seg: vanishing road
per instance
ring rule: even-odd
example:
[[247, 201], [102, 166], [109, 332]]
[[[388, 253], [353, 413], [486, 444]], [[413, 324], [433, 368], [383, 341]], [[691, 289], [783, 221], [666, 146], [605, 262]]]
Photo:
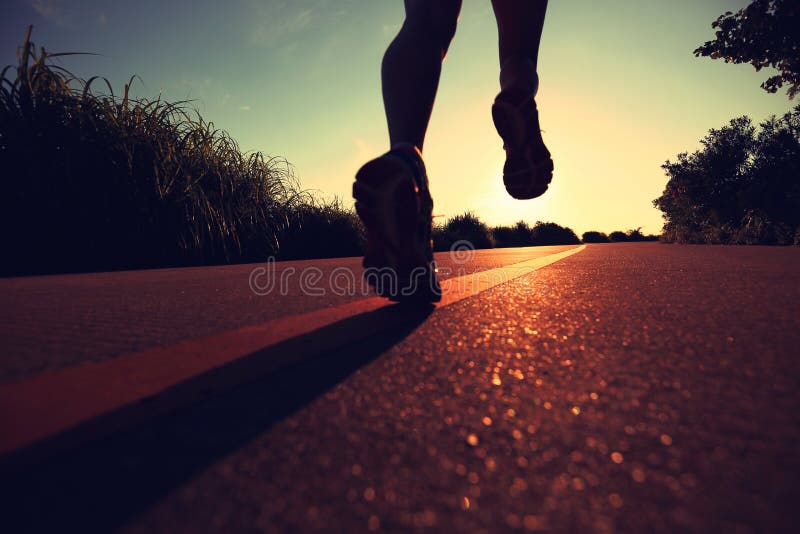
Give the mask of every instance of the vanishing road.
[[775, 532], [796, 529], [800, 455], [800, 248], [687, 246], [636, 243], [463, 252], [438, 258], [447, 281], [445, 301], [434, 309], [416, 309], [384, 303], [347, 285], [359, 275], [358, 259], [0, 279], [0, 503], [5, 531], [242, 532], [354, 532], [422, 530], [433, 532], [566, 531], [664, 531]]

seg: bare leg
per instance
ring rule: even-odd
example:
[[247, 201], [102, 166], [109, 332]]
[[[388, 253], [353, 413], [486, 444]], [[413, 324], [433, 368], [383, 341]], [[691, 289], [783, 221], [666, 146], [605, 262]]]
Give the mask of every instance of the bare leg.
[[501, 89], [492, 107], [492, 115], [495, 126], [504, 143], [506, 158], [503, 171], [503, 179], [506, 189], [512, 197], [519, 199], [529, 199], [538, 197], [546, 191], [552, 179], [553, 165], [551, 156], [542, 139], [535, 98], [538, 88], [537, 62], [539, 46], [548, 0], [491, 0], [498, 26], [500, 61], [500, 81]]
[[382, 63], [382, 81], [384, 105], [387, 118], [391, 147], [408, 142], [421, 151], [433, 106], [441, 71], [441, 65], [455, 32], [457, 20], [461, 6], [461, 0], [405, 0], [406, 19], [400, 31], [387, 50]]
[[535, 94], [538, 84], [538, 79], [536, 74], [539, 46], [548, 0], [491, 0], [498, 26], [501, 73], [501, 89], [517, 89]]

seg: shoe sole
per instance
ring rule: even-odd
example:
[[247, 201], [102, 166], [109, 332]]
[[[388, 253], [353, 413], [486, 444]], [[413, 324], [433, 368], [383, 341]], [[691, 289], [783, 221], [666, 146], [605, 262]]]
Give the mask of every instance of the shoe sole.
[[[507, 172], [504, 167], [503, 179], [506, 189], [512, 197], [522, 200], [532, 199], [542, 195], [548, 189], [549, 183], [540, 184], [537, 166], [533, 166], [522, 156], [508, 158], [505, 167], [522, 169], [514, 172]], [[527, 123], [516, 106], [508, 102], [495, 101], [492, 107], [492, 115], [495, 128], [506, 146], [519, 147], [526, 142]], [[514, 181], [513, 177], [530, 177], [532, 174], [532, 179]]]

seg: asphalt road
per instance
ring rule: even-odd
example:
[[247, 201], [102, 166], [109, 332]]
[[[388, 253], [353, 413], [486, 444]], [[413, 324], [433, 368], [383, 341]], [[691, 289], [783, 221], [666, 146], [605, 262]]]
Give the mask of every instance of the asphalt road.
[[[249, 264], [201, 268], [162, 269], [121, 272], [25, 277], [0, 279], [0, 335], [6, 352], [0, 364], [0, 384], [31, 375], [91, 361], [101, 361], [127, 353], [176, 343], [184, 340], [359, 300], [367, 296], [360, 286], [362, 271], [360, 258], [331, 259], [273, 263], [271, 267], [275, 286], [267, 293], [267, 272], [255, 280], [260, 292], [252, 291], [249, 278], [258, 269], [267, 269], [267, 264]], [[474, 251], [465, 256], [437, 252], [436, 257], [444, 278], [492, 269], [573, 248], [566, 245]], [[345, 270], [346, 277], [338, 279], [343, 291], [333, 292], [328, 286], [335, 269]], [[319, 270], [319, 282], [301, 284], [301, 273], [311, 273], [310, 269]], [[324, 296], [313, 290], [326, 288]]]
[[[800, 250], [795, 248], [675, 246], [652, 244], [596, 245], [554, 264], [445, 307], [419, 313], [406, 324], [320, 358], [279, 372], [4, 477], [0, 502], [13, 531], [40, 529], [143, 532], [428, 530], [432, 532], [561, 531], [677, 531], [770, 532], [795, 529], [800, 467], [800, 370]], [[16, 362], [5, 376], [10, 382], [39, 371]], [[81, 359], [51, 357], [54, 366], [73, 365]]]

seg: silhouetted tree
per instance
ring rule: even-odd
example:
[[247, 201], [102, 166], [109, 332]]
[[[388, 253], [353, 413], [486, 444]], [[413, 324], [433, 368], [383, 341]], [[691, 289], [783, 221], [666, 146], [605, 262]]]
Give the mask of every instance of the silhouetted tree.
[[789, 85], [787, 93], [790, 99], [800, 92], [800, 23], [800, 3], [796, 0], [753, 0], [750, 4], [735, 13], [727, 12], [716, 19], [711, 26], [717, 30], [715, 39], [707, 42], [694, 51], [695, 56], [707, 56], [713, 59], [722, 58], [727, 63], [751, 63], [758, 72], [764, 67], [773, 67], [780, 73], [770, 77], [760, 86], [770, 93], [774, 93], [785, 84]]
[[604, 233], [596, 231], [589, 231], [582, 234], [582, 241], [585, 243], [605, 243], [609, 242], [608, 236]]
[[625, 232], [619, 231], [614, 231], [609, 234], [609, 240], [612, 242], [628, 242], [628, 236]]
[[645, 236], [641, 232], [641, 226], [635, 229], [631, 229], [626, 232], [627, 240], [632, 242], [643, 241], [645, 240]]
[[720, 129], [712, 129], [701, 142], [703, 148], [691, 154], [681, 153], [674, 162], [668, 160], [662, 167], [669, 178], [664, 192], [653, 204], [663, 212], [665, 220], [663, 237], [668, 241], [726, 243], [791, 243], [795, 232], [800, 224], [800, 105], [779, 119], [773, 117], [760, 124], [757, 131], [748, 117], [736, 118]]
[[544, 222], [538, 221], [532, 229], [532, 241], [534, 245], [548, 245], [571, 244], [578, 244], [580, 242], [573, 230], [567, 227], [563, 227], [555, 223], [549, 222]]
[[532, 245], [532, 231], [529, 225], [523, 221], [519, 221], [513, 226], [499, 226], [492, 229], [492, 233], [496, 247], [520, 247]]
[[468, 241], [475, 249], [492, 248], [494, 244], [492, 233], [486, 224], [471, 212], [466, 213], [452, 217], [442, 226], [434, 228], [433, 238], [434, 242], [434, 248], [437, 250], [449, 250], [454, 243], [458, 241]]

